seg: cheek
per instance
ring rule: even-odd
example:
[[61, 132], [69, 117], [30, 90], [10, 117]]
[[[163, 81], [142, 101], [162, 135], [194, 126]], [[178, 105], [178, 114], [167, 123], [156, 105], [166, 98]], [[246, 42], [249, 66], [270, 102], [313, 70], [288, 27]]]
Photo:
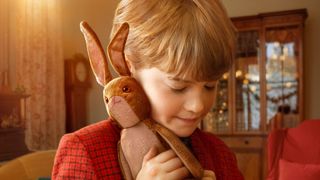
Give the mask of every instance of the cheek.
[[205, 105], [205, 109], [206, 113], [210, 111], [211, 108], [215, 105], [216, 101], [216, 92], [210, 92], [212, 93], [207, 93], [207, 94], [204, 99]]
[[176, 108], [177, 104], [173, 99], [172, 95], [168, 90], [164, 83], [164, 79], [160, 74], [159, 76], [158, 72], [153, 69], [142, 69], [144, 70], [137, 71], [132, 75], [139, 81], [148, 97], [149, 100], [151, 105], [152, 113], [152, 118], [153, 118], [158, 121], [165, 121], [166, 117], [168, 117], [175, 112], [172, 108]]
[[152, 108], [152, 116], [155, 120], [162, 121], [168, 116], [173, 115], [178, 106], [178, 104], [171, 96], [170, 98], [170, 94], [165, 91], [166, 90], [159, 86], [146, 94], [148, 95]]
[[152, 114], [152, 118], [159, 123], [163, 125], [165, 125], [171, 123], [171, 119], [178, 113], [181, 108], [181, 105], [179, 99], [173, 94], [163, 85], [159, 83], [158, 85], [154, 86], [151, 87], [153, 88], [148, 88], [147, 87], [146, 92], [151, 104]]

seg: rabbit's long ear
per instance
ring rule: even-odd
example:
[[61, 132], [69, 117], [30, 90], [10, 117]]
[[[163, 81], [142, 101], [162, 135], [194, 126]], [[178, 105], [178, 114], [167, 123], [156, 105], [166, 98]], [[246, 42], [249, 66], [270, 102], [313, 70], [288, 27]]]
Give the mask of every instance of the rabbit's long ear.
[[103, 86], [109, 82], [112, 78], [112, 76], [108, 68], [108, 66], [107, 59], [100, 42], [97, 36], [90, 26], [84, 21], [83, 20], [80, 24], [80, 28], [84, 36], [86, 43], [87, 50], [92, 70], [93, 70], [95, 76], [98, 83]]
[[125, 46], [129, 31], [129, 27], [128, 23], [123, 23], [117, 32], [114, 36], [109, 45], [107, 49], [108, 51], [109, 58], [113, 67], [117, 72], [120, 76], [130, 76], [131, 73], [130, 72], [125, 59], [125, 55], [124, 52]]

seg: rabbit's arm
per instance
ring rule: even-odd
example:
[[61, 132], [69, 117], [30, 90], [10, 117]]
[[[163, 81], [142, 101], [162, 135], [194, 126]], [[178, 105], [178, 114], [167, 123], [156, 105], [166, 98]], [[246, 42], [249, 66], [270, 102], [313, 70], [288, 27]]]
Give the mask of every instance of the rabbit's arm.
[[199, 162], [182, 142], [179, 138], [168, 129], [164, 127], [159, 124], [154, 124], [154, 128], [159, 135], [163, 138], [174, 151], [181, 160], [185, 166], [195, 178], [202, 178], [204, 173], [204, 171]]

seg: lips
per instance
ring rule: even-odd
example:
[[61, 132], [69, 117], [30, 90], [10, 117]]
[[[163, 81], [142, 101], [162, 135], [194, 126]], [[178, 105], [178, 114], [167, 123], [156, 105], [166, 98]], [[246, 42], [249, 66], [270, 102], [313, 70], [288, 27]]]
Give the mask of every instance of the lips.
[[178, 119], [184, 122], [184, 123], [191, 124], [197, 123], [199, 118], [191, 118], [179, 117], [175, 117]]

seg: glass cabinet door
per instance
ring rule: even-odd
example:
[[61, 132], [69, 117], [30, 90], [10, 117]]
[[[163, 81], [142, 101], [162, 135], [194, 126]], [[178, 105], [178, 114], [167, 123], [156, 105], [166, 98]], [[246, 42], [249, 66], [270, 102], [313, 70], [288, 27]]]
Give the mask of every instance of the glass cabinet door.
[[303, 28], [305, 19], [307, 15], [306, 9], [269, 13], [263, 13], [256, 16], [237, 17], [232, 19], [234, 24], [238, 31], [237, 51], [234, 65], [230, 71], [224, 75], [219, 81], [215, 105], [205, 118], [202, 124], [205, 130], [222, 135], [243, 135], [247, 134], [254, 135], [265, 135], [269, 130], [278, 128], [295, 127], [303, 118], [303, 78], [302, 65], [303, 58], [302, 54], [303, 50]]
[[248, 31], [243, 31], [239, 32], [238, 41], [238, 45], [237, 56], [235, 66], [235, 75], [234, 73], [235, 81], [235, 89], [234, 87], [235, 95], [235, 107], [235, 121], [234, 128], [235, 132], [241, 132], [260, 131], [260, 82], [259, 77], [260, 73], [259, 66], [259, 31], [253, 30]]
[[298, 26], [274, 28], [268, 28], [266, 31], [266, 42], [265, 49], [266, 55], [266, 73], [265, 78], [266, 78], [267, 118], [268, 124], [279, 112], [283, 117], [281, 127], [293, 127], [297, 125], [299, 121], [299, 108], [298, 103], [299, 99], [298, 95], [299, 89], [299, 77], [298, 72], [299, 62], [298, 64], [299, 56], [299, 51], [300, 47], [299, 43], [300, 31]]
[[[237, 56], [235, 64], [235, 70], [225, 74], [223, 76], [219, 81], [215, 105], [206, 117], [203, 124], [205, 130], [217, 133], [243, 132], [258, 131], [260, 130], [260, 87], [259, 74], [260, 74], [258, 61], [259, 51], [259, 31], [255, 30], [239, 31], [237, 50]], [[231, 121], [234, 115], [235, 113], [235, 121]]]
[[209, 113], [207, 115], [204, 120], [203, 126], [204, 130], [212, 132], [221, 133], [230, 133], [231, 128], [230, 130], [229, 106], [229, 84], [228, 86], [229, 80], [228, 82], [229, 77], [229, 73], [225, 73], [219, 81], [217, 87], [217, 93], [216, 100], [213, 107]]

